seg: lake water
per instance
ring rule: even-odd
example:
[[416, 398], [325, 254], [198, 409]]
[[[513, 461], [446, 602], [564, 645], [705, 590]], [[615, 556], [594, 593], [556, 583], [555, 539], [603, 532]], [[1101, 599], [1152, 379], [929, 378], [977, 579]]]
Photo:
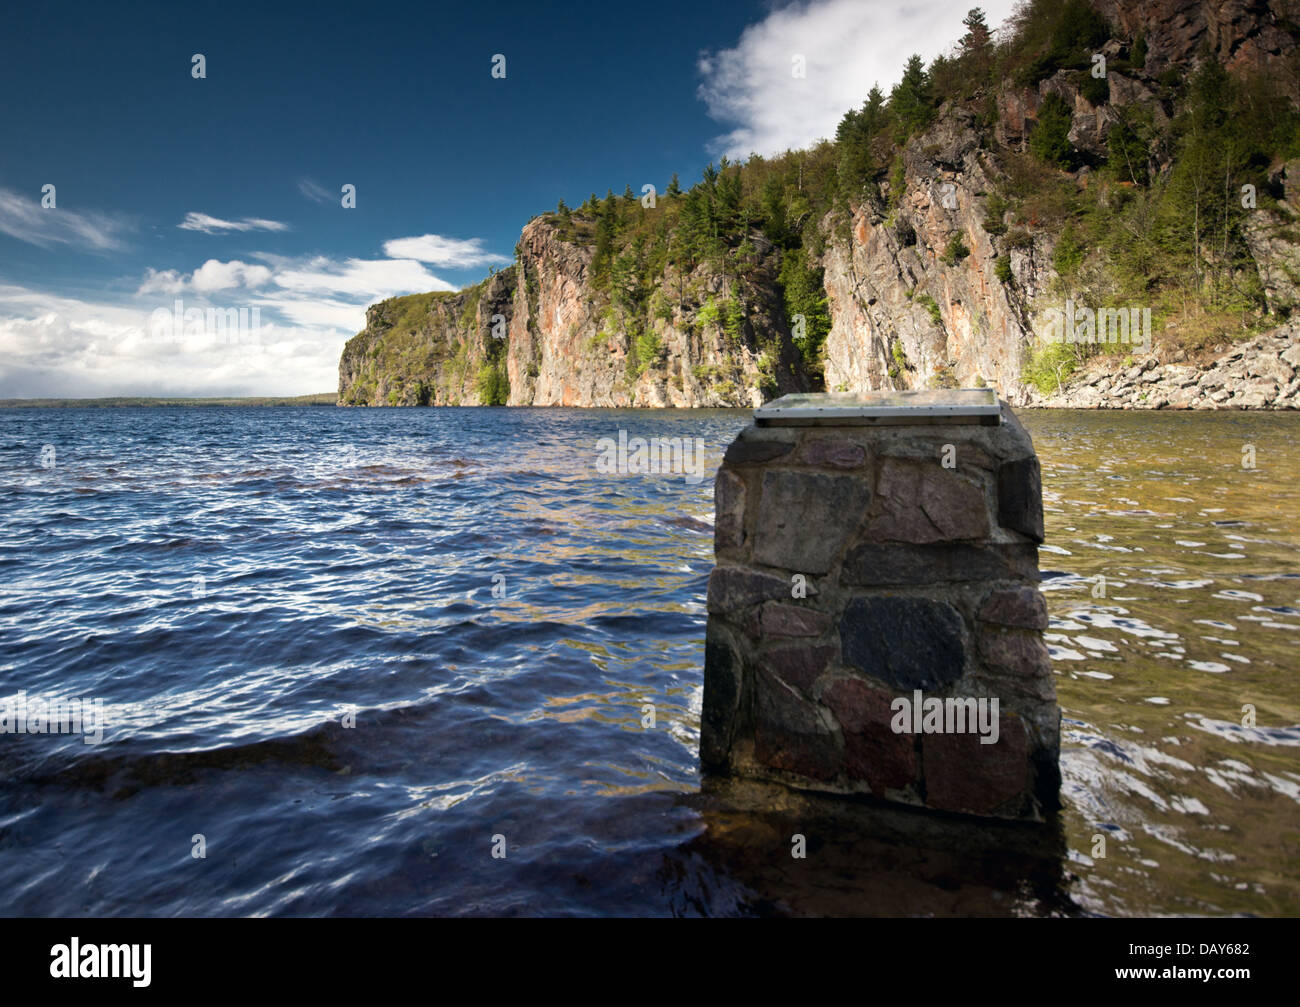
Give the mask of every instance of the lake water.
[[[1300, 468], [1300, 417], [1282, 414], [1024, 412], [1043, 463], [1048, 542], [1041, 556], [1063, 720], [1064, 811], [1054, 830], [1005, 830], [884, 810], [855, 811], [770, 788], [700, 781], [697, 756], [706, 583], [712, 564], [712, 473], [747, 411], [157, 408], [0, 411], [0, 698], [99, 700], [106, 725], [99, 745], [71, 735], [0, 734], [0, 913], [38, 915], [1036, 913], [1300, 914]], [[704, 438], [706, 477], [599, 474], [596, 441], [625, 429], [631, 436]], [[809, 858], [791, 859], [790, 835], [807, 835]]]

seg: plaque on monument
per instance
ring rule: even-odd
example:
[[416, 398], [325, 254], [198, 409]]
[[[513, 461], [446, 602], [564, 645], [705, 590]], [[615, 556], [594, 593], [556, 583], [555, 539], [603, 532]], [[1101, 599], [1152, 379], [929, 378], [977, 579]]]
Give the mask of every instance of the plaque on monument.
[[808, 393], [788, 394], [756, 409], [754, 415], [758, 426], [819, 426], [969, 424], [996, 425], [1001, 424], [1001, 410], [995, 390], [991, 388], [964, 388], [960, 389], [886, 390], [859, 392]]

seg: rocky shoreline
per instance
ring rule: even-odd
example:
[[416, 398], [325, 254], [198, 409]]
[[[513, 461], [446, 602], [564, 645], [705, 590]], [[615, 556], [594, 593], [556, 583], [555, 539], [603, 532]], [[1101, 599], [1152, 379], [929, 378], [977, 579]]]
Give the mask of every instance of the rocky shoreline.
[[1062, 392], [1045, 396], [1029, 388], [1027, 405], [1033, 408], [1091, 409], [1232, 409], [1277, 410], [1300, 409], [1300, 321], [1293, 321], [1234, 346], [1203, 363], [1165, 360], [1160, 349], [1144, 355], [1134, 355], [1132, 366], [1116, 371], [1114, 357], [1095, 357], [1065, 380]]

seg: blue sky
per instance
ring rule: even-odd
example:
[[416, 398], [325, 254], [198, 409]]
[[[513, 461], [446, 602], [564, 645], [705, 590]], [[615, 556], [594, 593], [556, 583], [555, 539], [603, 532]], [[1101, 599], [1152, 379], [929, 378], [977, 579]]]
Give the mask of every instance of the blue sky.
[[[666, 184], [673, 171], [688, 185], [720, 154], [771, 153], [831, 135], [842, 111], [860, 103], [875, 80], [888, 89], [912, 50], [930, 58], [956, 41], [967, 4], [830, 0], [790, 4], [674, 2], [647, 7], [589, 3], [367, 4], [63, 4], [7, 10], [0, 49], [0, 364], [0, 397], [184, 394], [299, 394], [336, 388], [338, 350], [363, 324], [365, 305], [394, 294], [458, 288], [509, 262], [521, 225], [562, 198], [576, 206], [592, 192]], [[171, 311], [178, 297], [184, 308], [257, 308], [260, 328], [233, 336], [159, 331], [154, 311]], [[793, 53], [805, 56], [808, 77], [796, 80], [789, 70]], [[1007, 0], [983, 5], [994, 25], [1008, 13]], [[356, 208], [340, 206], [342, 185], [356, 186]], [[206, 78], [191, 76], [195, 53], [206, 57]], [[505, 78], [491, 75], [496, 54], [505, 56]], [[41, 206], [45, 185], [55, 185], [53, 208]]]

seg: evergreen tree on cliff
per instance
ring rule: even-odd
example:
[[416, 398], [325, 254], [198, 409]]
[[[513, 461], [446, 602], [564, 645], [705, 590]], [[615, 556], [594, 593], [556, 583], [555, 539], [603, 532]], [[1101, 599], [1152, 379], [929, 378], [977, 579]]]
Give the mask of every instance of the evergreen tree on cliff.
[[901, 145], [909, 137], [924, 130], [934, 115], [929, 92], [929, 81], [921, 57], [915, 53], [908, 60], [902, 78], [891, 92], [890, 107], [897, 124], [896, 139]]

